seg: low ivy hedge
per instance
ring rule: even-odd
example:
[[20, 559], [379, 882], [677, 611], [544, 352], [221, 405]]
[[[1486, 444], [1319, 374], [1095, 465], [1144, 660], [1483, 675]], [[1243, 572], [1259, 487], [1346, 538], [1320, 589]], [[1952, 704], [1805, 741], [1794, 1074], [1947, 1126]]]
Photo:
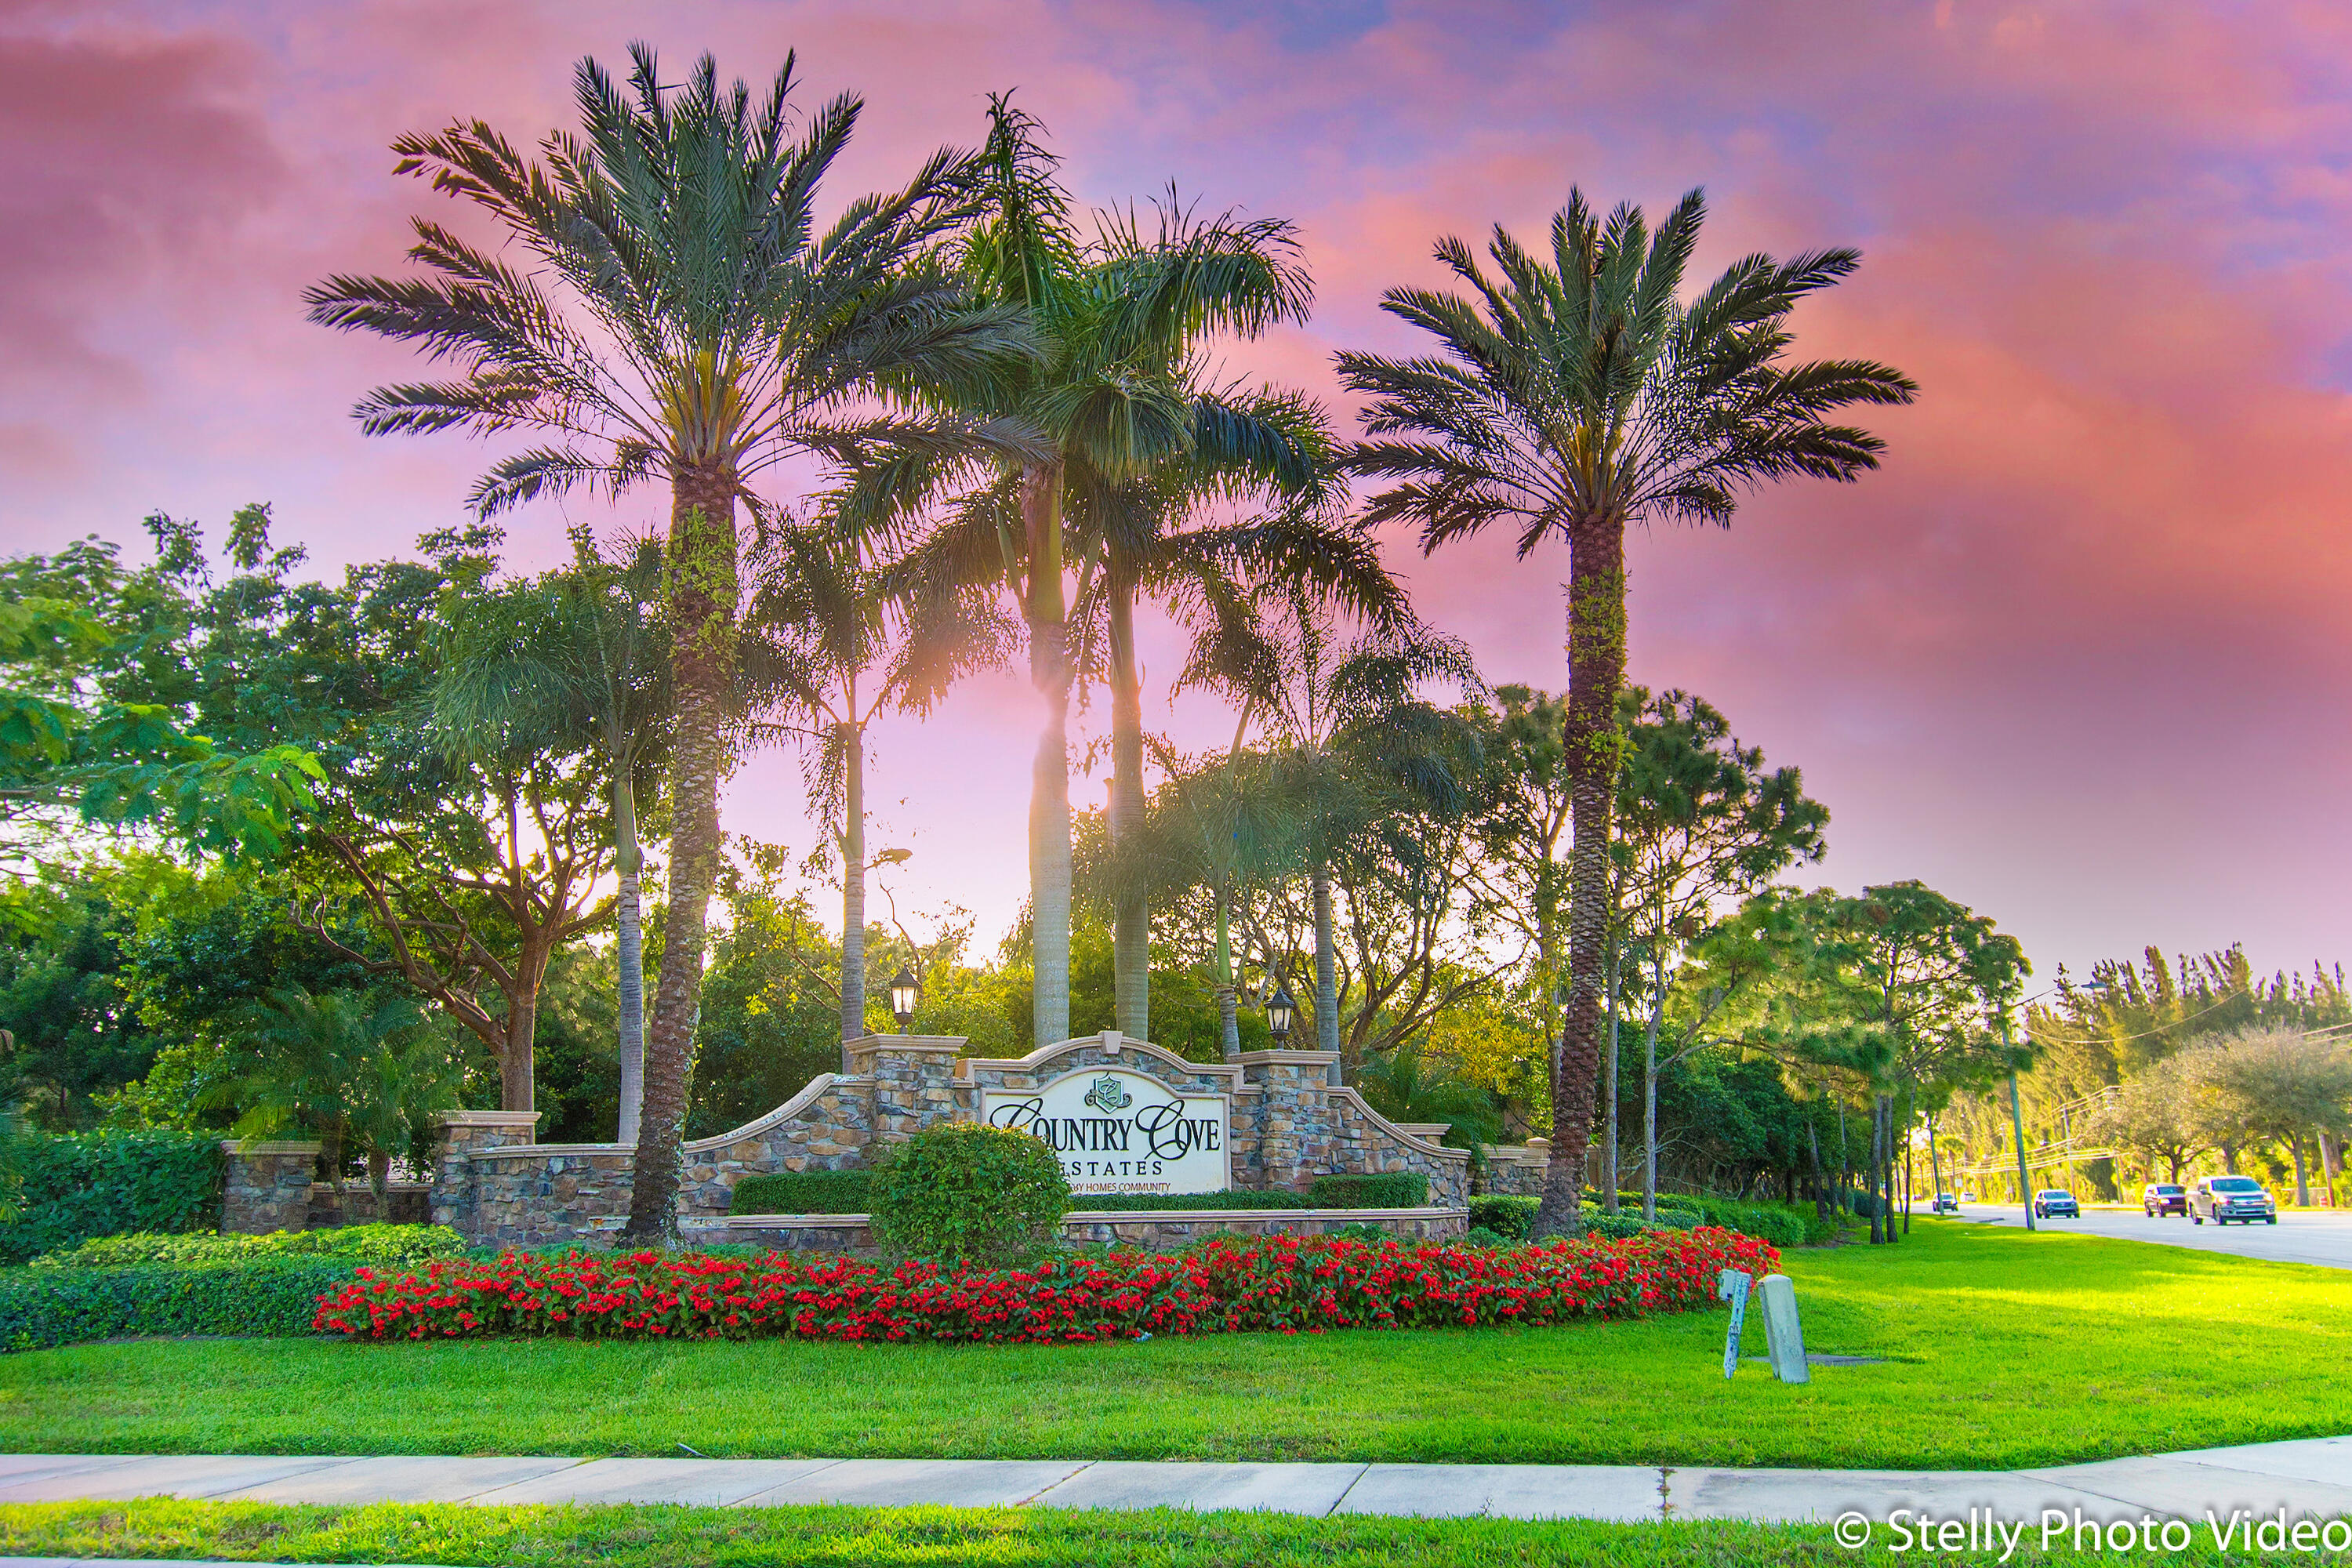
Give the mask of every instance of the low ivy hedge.
[[825, 1215], [869, 1214], [872, 1173], [860, 1169], [844, 1170], [818, 1169], [746, 1177], [737, 1183], [730, 1204], [730, 1215], [812, 1214]]
[[467, 1249], [465, 1237], [446, 1226], [386, 1224], [372, 1224], [293, 1232], [282, 1231], [264, 1235], [167, 1234], [147, 1233], [91, 1238], [72, 1248], [44, 1255], [30, 1261], [36, 1269], [121, 1268], [152, 1265], [188, 1266], [232, 1262], [276, 1257], [328, 1257], [383, 1266], [412, 1266], [436, 1257], [455, 1256]]
[[191, 1266], [157, 1265], [112, 1268], [0, 1269], [0, 1348], [21, 1351], [127, 1337], [197, 1335], [286, 1336], [311, 1334], [320, 1298], [337, 1291], [353, 1278], [355, 1264], [349, 1258], [279, 1256], [257, 1260]]
[[0, 1226], [0, 1264], [14, 1263], [76, 1246], [89, 1237], [135, 1232], [174, 1233], [216, 1228], [225, 1164], [217, 1134], [162, 1131], [112, 1131], [68, 1135], [24, 1135], [15, 1140], [8, 1157], [23, 1179], [19, 1220]]
[[1314, 1206], [1341, 1208], [1409, 1208], [1427, 1205], [1429, 1195], [1429, 1178], [1420, 1173], [1390, 1173], [1370, 1174], [1339, 1174], [1318, 1176], [1310, 1183], [1307, 1194]]

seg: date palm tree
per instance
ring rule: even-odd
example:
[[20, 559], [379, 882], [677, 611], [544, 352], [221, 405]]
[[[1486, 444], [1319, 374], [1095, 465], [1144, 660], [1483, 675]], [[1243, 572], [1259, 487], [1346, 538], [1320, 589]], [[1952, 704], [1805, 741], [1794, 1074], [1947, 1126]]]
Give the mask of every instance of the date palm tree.
[[1826, 416], [1851, 405], [1907, 404], [1916, 385], [1893, 368], [1863, 359], [1788, 363], [1789, 317], [1798, 301], [1851, 274], [1860, 253], [1839, 247], [1778, 260], [1759, 253], [1738, 261], [1692, 300], [1682, 299], [1685, 272], [1706, 216], [1702, 192], [1689, 193], [1653, 234], [1640, 210], [1622, 205], [1601, 221], [1576, 191], [1550, 225], [1549, 253], [1531, 252], [1497, 226], [1487, 249], [1497, 274], [1491, 279], [1462, 239], [1444, 237], [1434, 253], [1470, 292], [1401, 288], [1385, 292], [1383, 309], [1433, 337], [1440, 353], [1403, 360], [1349, 351], [1337, 356], [1343, 383], [1366, 398], [1365, 439], [1348, 458], [1352, 472], [1390, 484], [1369, 500], [1372, 519], [1417, 523], [1424, 552], [1499, 524], [1513, 530], [1522, 559], [1553, 537], [1569, 547], [1569, 699], [1564, 726], [1573, 816], [1568, 929], [1569, 995], [1552, 1073], [1555, 1152], [1536, 1232], [1572, 1233], [1580, 1226], [1580, 1194], [1597, 1064], [1608, 926], [1608, 846], [1622, 743], [1613, 715], [1625, 666], [1624, 540], [1628, 524], [1663, 520], [1728, 525], [1741, 493], [1767, 481], [1801, 476], [1849, 481], [1877, 464], [1881, 440]]
[[[1299, 493], [1318, 482], [1317, 468], [1283, 398], [1212, 384], [1202, 363], [1205, 344], [1222, 334], [1252, 339], [1284, 321], [1304, 321], [1312, 294], [1290, 224], [1275, 220], [1198, 219], [1171, 199], [1150, 234], [1130, 215], [1104, 215], [1091, 237], [1080, 234], [1038, 124], [1003, 97], [994, 98], [982, 182], [990, 213], [972, 231], [964, 266], [986, 299], [1024, 310], [1045, 341], [1044, 359], [962, 406], [973, 416], [1022, 422], [1044, 450], [976, 476], [968, 463], [908, 464], [888, 471], [888, 505], [899, 513], [961, 489], [942, 526], [908, 554], [898, 581], [1003, 584], [1027, 627], [1030, 677], [1046, 709], [1034, 763], [1030, 836], [1034, 990], [1032, 1033], [1040, 1044], [1067, 1037], [1072, 857], [1067, 748], [1068, 712], [1075, 679], [1066, 574], [1076, 569], [1081, 600], [1102, 568], [1100, 545], [1114, 518], [1154, 489], [1213, 475]], [[853, 518], [876, 509], [862, 498], [850, 505]], [[1133, 799], [1119, 808], [1131, 828]]]
[[787, 108], [795, 83], [791, 56], [758, 102], [741, 81], [723, 89], [707, 55], [677, 89], [664, 89], [653, 50], [635, 44], [626, 91], [589, 58], [575, 72], [581, 132], [551, 132], [534, 162], [478, 120], [397, 140], [398, 169], [484, 209], [531, 266], [526, 270], [425, 218], [414, 220], [421, 278], [334, 277], [308, 292], [314, 321], [405, 340], [463, 368], [457, 379], [380, 387], [355, 410], [366, 432], [537, 432], [550, 440], [492, 464], [471, 498], [482, 514], [584, 487], [615, 494], [644, 482], [667, 482], [672, 505], [665, 563], [676, 709], [668, 784], [673, 826], [663, 950], [653, 1016], [629, 1235], [650, 1239], [669, 1232], [719, 837], [717, 799], [734, 686], [739, 602], [737, 512], [758, 472], [796, 453], [855, 468], [1001, 437], [978, 422], [919, 409], [965, 401], [1034, 346], [1017, 309], [972, 305], [969, 285], [931, 262], [932, 247], [972, 216], [969, 160], [942, 150], [902, 190], [855, 200], [828, 228], [814, 212], [819, 185], [856, 129], [862, 102], [846, 94], [816, 110], [795, 140]]

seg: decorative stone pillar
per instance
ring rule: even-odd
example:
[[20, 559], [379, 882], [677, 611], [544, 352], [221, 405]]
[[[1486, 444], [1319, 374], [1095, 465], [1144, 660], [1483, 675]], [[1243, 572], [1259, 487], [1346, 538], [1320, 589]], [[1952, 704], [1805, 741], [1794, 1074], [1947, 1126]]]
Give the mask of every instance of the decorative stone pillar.
[[845, 1050], [854, 1076], [872, 1080], [871, 1125], [874, 1148], [902, 1142], [931, 1122], [956, 1120], [955, 1065], [968, 1040], [961, 1037], [868, 1036], [849, 1043]]
[[454, 1228], [472, 1240], [477, 1237], [476, 1186], [470, 1156], [478, 1151], [530, 1143], [541, 1113], [497, 1110], [457, 1110], [439, 1113], [434, 1120], [437, 1131], [430, 1207], [432, 1223]]
[[221, 1145], [226, 1158], [220, 1228], [223, 1233], [264, 1234], [283, 1230], [299, 1231], [308, 1228], [313, 1169], [323, 1146], [319, 1142], [293, 1141], [241, 1143], [231, 1139]]
[[1237, 1059], [1244, 1068], [1246, 1082], [1261, 1089], [1256, 1108], [1256, 1166], [1264, 1186], [1304, 1191], [1317, 1174], [1353, 1168], [1338, 1156], [1344, 1140], [1333, 1107], [1328, 1072], [1338, 1053], [1282, 1049], [1243, 1053]]

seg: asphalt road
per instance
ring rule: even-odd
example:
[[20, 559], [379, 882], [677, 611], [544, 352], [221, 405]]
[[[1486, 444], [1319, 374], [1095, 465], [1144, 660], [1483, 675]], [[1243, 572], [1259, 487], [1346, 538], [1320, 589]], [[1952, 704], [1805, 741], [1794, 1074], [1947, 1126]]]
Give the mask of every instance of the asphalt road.
[[[2340, 1215], [2281, 1214], [2277, 1225], [2196, 1225], [2178, 1215], [2150, 1219], [2138, 1210], [2086, 1209], [2080, 1219], [2055, 1218], [2036, 1222], [2042, 1228], [2173, 1245], [2196, 1249], [2352, 1269], [2352, 1211]], [[1970, 1222], [2021, 1226], [2024, 1211], [2016, 1205], [1963, 1205], [1960, 1217]]]

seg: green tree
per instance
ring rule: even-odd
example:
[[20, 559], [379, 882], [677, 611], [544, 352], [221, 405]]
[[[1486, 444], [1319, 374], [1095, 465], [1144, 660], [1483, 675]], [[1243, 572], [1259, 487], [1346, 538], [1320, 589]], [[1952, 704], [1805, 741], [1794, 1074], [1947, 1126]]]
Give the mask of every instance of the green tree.
[[615, 892], [619, 1142], [637, 1142], [643, 1084], [645, 1014], [643, 972], [641, 804], [656, 793], [671, 713], [668, 648], [658, 612], [660, 548], [651, 541], [638, 541], [618, 559], [606, 557], [583, 530], [573, 531], [573, 563], [460, 606], [433, 693], [435, 724], [443, 732], [489, 751], [544, 749], [561, 755], [593, 754], [606, 782]]
[[581, 133], [549, 135], [535, 163], [479, 121], [395, 141], [399, 172], [430, 176], [436, 190], [479, 205], [535, 268], [526, 273], [430, 220], [415, 220], [421, 279], [335, 277], [310, 291], [313, 321], [412, 342], [464, 368], [458, 379], [380, 387], [355, 411], [368, 433], [535, 431], [552, 441], [494, 463], [472, 497], [482, 514], [586, 486], [616, 493], [644, 481], [667, 482], [672, 512], [664, 557], [675, 710], [667, 789], [672, 819], [665, 937], [651, 1029], [629, 1235], [652, 1238], [670, 1232], [712, 887], [721, 857], [717, 799], [734, 694], [740, 588], [736, 511], [755, 473], [796, 453], [859, 467], [987, 438], [968, 421], [919, 412], [911, 398], [950, 402], [1032, 346], [1015, 310], [971, 307], [963, 284], [927, 262], [927, 249], [967, 220], [967, 165], [942, 151], [901, 191], [855, 201], [829, 229], [815, 220], [817, 188], [855, 131], [862, 101], [845, 94], [818, 110], [797, 142], [788, 136], [793, 57], [757, 102], [741, 82], [725, 90], [708, 55], [677, 89], [664, 88], [653, 50], [636, 44], [625, 92], [591, 58], [576, 68]]
[[1728, 524], [1741, 489], [1797, 474], [1846, 480], [1876, 465], [1879, 439], [1823, 416], [1848, 405], [1907, 403], [1915, 385], [1892, 369], [1863, 360], [1784, 363], [1793, 306], [1853, 270], [1859, 254], [1846, 249], [1740, 260], [1688, 303], [1679, 294], [1705, 214], [1701, 195], [1692, 191], [1652, 236], [1639, 210], [1622, 205], [1602, 223], [1576, 191], [1551, 225], [1549, 258], [1528, 251], [1498, 226], [1488, 248], [1500, 277], [1491, 280], [1459, 238], [1442, 239], [1435, 254], [1476, 297], [1410, 288], [1388, 290], [1383, 309], [1435, 337], [1445, 356], [1401, 360], [1350, 351], [1338, 356], [1343, 383], [1367, 398], [1366, 439], [1348, 460], [1355, 473], [1391, 483], [1368, 503], [1371, 521], [1417, 522], [1425, 552], [1501, 522], [1516, 531], [1522, 557], [1554, 535], [1569, 546], [1569, 702], [1563, 734], [1574, 804], [1568, 944], [1569, 994], [1553, 1080], [1556, 1153], [1537, 1234], [1580, 1228], [1580, 1185], [1598, 1059], [1609, 922], [1607, 860], [1622, 746], [1614, 712], [1625, 663], [1624, 536], [1629, 524], [1664, 520]]

